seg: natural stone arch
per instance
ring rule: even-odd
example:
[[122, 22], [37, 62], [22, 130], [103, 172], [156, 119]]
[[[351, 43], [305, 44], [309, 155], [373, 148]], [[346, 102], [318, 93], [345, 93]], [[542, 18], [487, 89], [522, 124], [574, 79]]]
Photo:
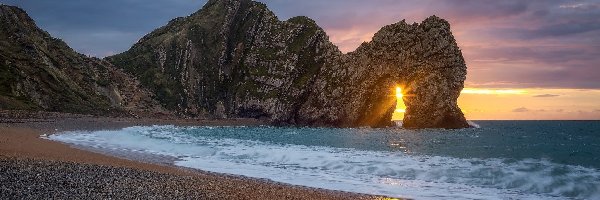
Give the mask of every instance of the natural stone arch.
[[[342, 68], [350, 71], [344, 76], [339, 77], [351, 91], [346, 95], [337, 98], [350, 98], [350, 103], [339, 105], [346, 108], [354, 108], [340, 114], [344, 119], [341, 126], [360, 126], [383, 127], [392, 125], [391, 118], [395, 108], [395, 102], [394, 88], [400, 84], [405, 92], [404, 101], [407, 107], [403, 124], [406, 128], [460, 128], [469, 127], [462, 112], [458, 107], [457, 101], [466, 78], [466, 66], [462, 54], [451, 33], [449, 22], [432, 15], [422, 23], [409, 25], [404, 21], [384, 27], [376, 34], [371, 42], [362, 44], [356, 51], [343, 56]], [[340, 70], [338, 67], [331, 70]]]
[[[210, 0], [201, 10], [187, 17], [177, 19], [147, 35], [126, 52], [107, 58], [111, 62], [139, 78], [141, 82], [155, 92], [159, 101], [168, 108], [187, 116], [212, 117], [252, 117], [266, 119], [277, 125], [346, 127], [370, 126], [375, 127], [390, 126], [394, 107], [393, 89], [396, 84], [403, 84], [414, 97], [407, 99], [406, 127], [417, 128], [436, 127], [455, 128], [468, 126], [456, 104], [456, 100], [466, 78], [466, 66], [461, 53], [451, 33], [449, 22], [434, 16], [419, 24], [408, 24], [404, 21], [384, 27], [374, 36], [372, 41], [361, 45], [356, 51], [344, 55], [330, 40], [325, 31], [312, 20], [306, 17], [294, 17], [282, 22], [264, 4], [247, 0]], [[438, 109], [429, 109], [432, 105]]]

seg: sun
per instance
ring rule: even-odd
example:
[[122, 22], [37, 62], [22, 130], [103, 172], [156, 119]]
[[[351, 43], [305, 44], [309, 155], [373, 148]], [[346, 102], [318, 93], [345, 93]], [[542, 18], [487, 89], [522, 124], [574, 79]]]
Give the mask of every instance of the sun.
[[[396, 108], [395, 112], [399, 114], [402, 114], [406, 112], [406, 107], [404, 103], [403, 96], [402, 88], [399, 86], [397, 86], [395, 90], [396, 92]], [[400, 115], [397, 116], [400, 117]]]
[[401, 87], [397, 86], [396, 89], [396, 97], [399, 99], [401, 99], [403, 96]]

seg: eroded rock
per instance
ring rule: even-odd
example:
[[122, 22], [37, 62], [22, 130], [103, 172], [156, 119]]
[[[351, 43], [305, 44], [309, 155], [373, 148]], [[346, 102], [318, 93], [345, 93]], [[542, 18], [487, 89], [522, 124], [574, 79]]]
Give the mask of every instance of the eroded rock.
[[420, 24], [408, 24], [403, 21], [383, 28], [374, 36], [373, 41], [363, 44], [354, 52], [343, 54], [332, 44], [324, 31], [312, 20], [306, 17], [296, 17], [281, 22], [264, 4], [247, 0], [210, 0], [200, 11], [184, 18], [179, 18], [145, 36], [127, 52], [107, 58], [114, 64], [137, 76], [142, 82], [156, 93], [162, 105], [186, 115], [205, 117], [218, 116], [267, 118], [273, 123], [283, 125], [350, 127], [364, 126], [381, 127], [392, 125], [391, 119], [395, 106], [394, 87], [401, 84], [407, 92], [405, 100], [408, 108], [404, 122], [405, 128], [460, 128], [469, 127], [456, 102], [466, 76], [466, 66], [460, 50], [452, 36], [448, 22], [435, 16], [430, 17]]
[[46, 32], [38, 28], [33, 20], [20, 8], [0, 4], [0, 109], [37, 110], [104, 115], [119, 115], [126, 114], [141, 115], [162, 112], [167, 113], [153, 97], [152, 93], [142, 88], [135, 77], [105, 61], [80, 54], [74, 51], [61, 40], [52, 37]]
[[31, 109], [66, 112], [106, 114], [115, 110], [149, 115], [162, 112], [173, 111], [184, 117], [228, 118], [247, 117], [266, 119], [277, 125], [348, 127], [370, 126], [375, 127], [392, 126], [391, 118], [395, 108], [394, 88], [398, 85], [404, 87], [407, 110], [403, 126], [410, 128], [460, 128], [469, 127], [456, 102], [466, 77], [466, 65], [452, 34], [448, 22], [435, 16], [430, 17], [420, 24], [408, 24], [403, 21], [382, 28], [370, 42], [362, 44], [356, 51], [344, 54], [331, 42], [323, 29], [308, 17], [295, 17], [281, 22], [264, 4], [247, 0], [211, 0], [199, 11], [187, 17], [175, 19], [144, 37], [128, 51], [103, 60], [92, 58], [76, 53], [63, 42], [36, 27], [34, 22], [20, 9], [8, 6], [0, 6], [0, 66], [0, 109]]

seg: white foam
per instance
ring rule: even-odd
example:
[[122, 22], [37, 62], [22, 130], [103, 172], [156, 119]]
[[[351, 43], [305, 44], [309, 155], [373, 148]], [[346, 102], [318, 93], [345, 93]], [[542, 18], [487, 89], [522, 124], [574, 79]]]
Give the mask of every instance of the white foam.
[[49, 139], [80, 145], [117, 150], [142, 152], [180, 157], [181, 161], [176, 161], [176, 165], [216, 172], [242, 175], [251, 177], [264, 178], [286, 183], [353, 192], [424, 199], [542, 199], [563, 198], [567, 195], [578, 198], [600, 198], [600, 172], [595, 169], [557, 164], [544, 160], [533, 160], [509, 161], [502, 159], [463, 159], [447, 157], [407, 155], [401, 152], [373, 151], [364, 151], [355, 149], [268, 143], [258, 141], [223, 138], [211, 138], [189, 134], [195, 128], [181, 128], [170, 126], [155, 126], [153, 127], [132, 127], [117, 131], [75, 132], [51, 135]]
[[476, 128], [481, 128], [480, 125], [472, 121], [468, 120], [467, 121], [467, 122], [471, 127]]

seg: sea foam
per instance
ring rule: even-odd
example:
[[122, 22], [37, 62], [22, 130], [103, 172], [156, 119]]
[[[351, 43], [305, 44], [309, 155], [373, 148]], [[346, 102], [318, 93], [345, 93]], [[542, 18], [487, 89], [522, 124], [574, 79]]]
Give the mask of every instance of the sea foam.
[[[312, 146], [223, 137], [213, 135], [197, 134], [215, 129], [229, 129], [242, 133], [248, 128], [200, 127], [151, 126], [153, 127], [133, 127], [115, 131], [100, 131], [90, 132], [80, 131], [51, 135], [49, 139], [92, 148], [170, 156], [178, 158], [175, 165], [215, 172], [270, 179], [274, 181], [306, 186], [362, 193], [423, 199], [554, 199], [572, 198], [589, 199], [600, 198], [600, 173], [597, 169], [553, 163], [544, 159], [525, 159], [517, 160], [497, 158], [480, 159], [476, 158], [467, 159], [442, 156], [410, 155], [402, 151], [376, 151], [324, 146]], [[266, 131], [280, 131], [276, 128], [262, 128]]]

